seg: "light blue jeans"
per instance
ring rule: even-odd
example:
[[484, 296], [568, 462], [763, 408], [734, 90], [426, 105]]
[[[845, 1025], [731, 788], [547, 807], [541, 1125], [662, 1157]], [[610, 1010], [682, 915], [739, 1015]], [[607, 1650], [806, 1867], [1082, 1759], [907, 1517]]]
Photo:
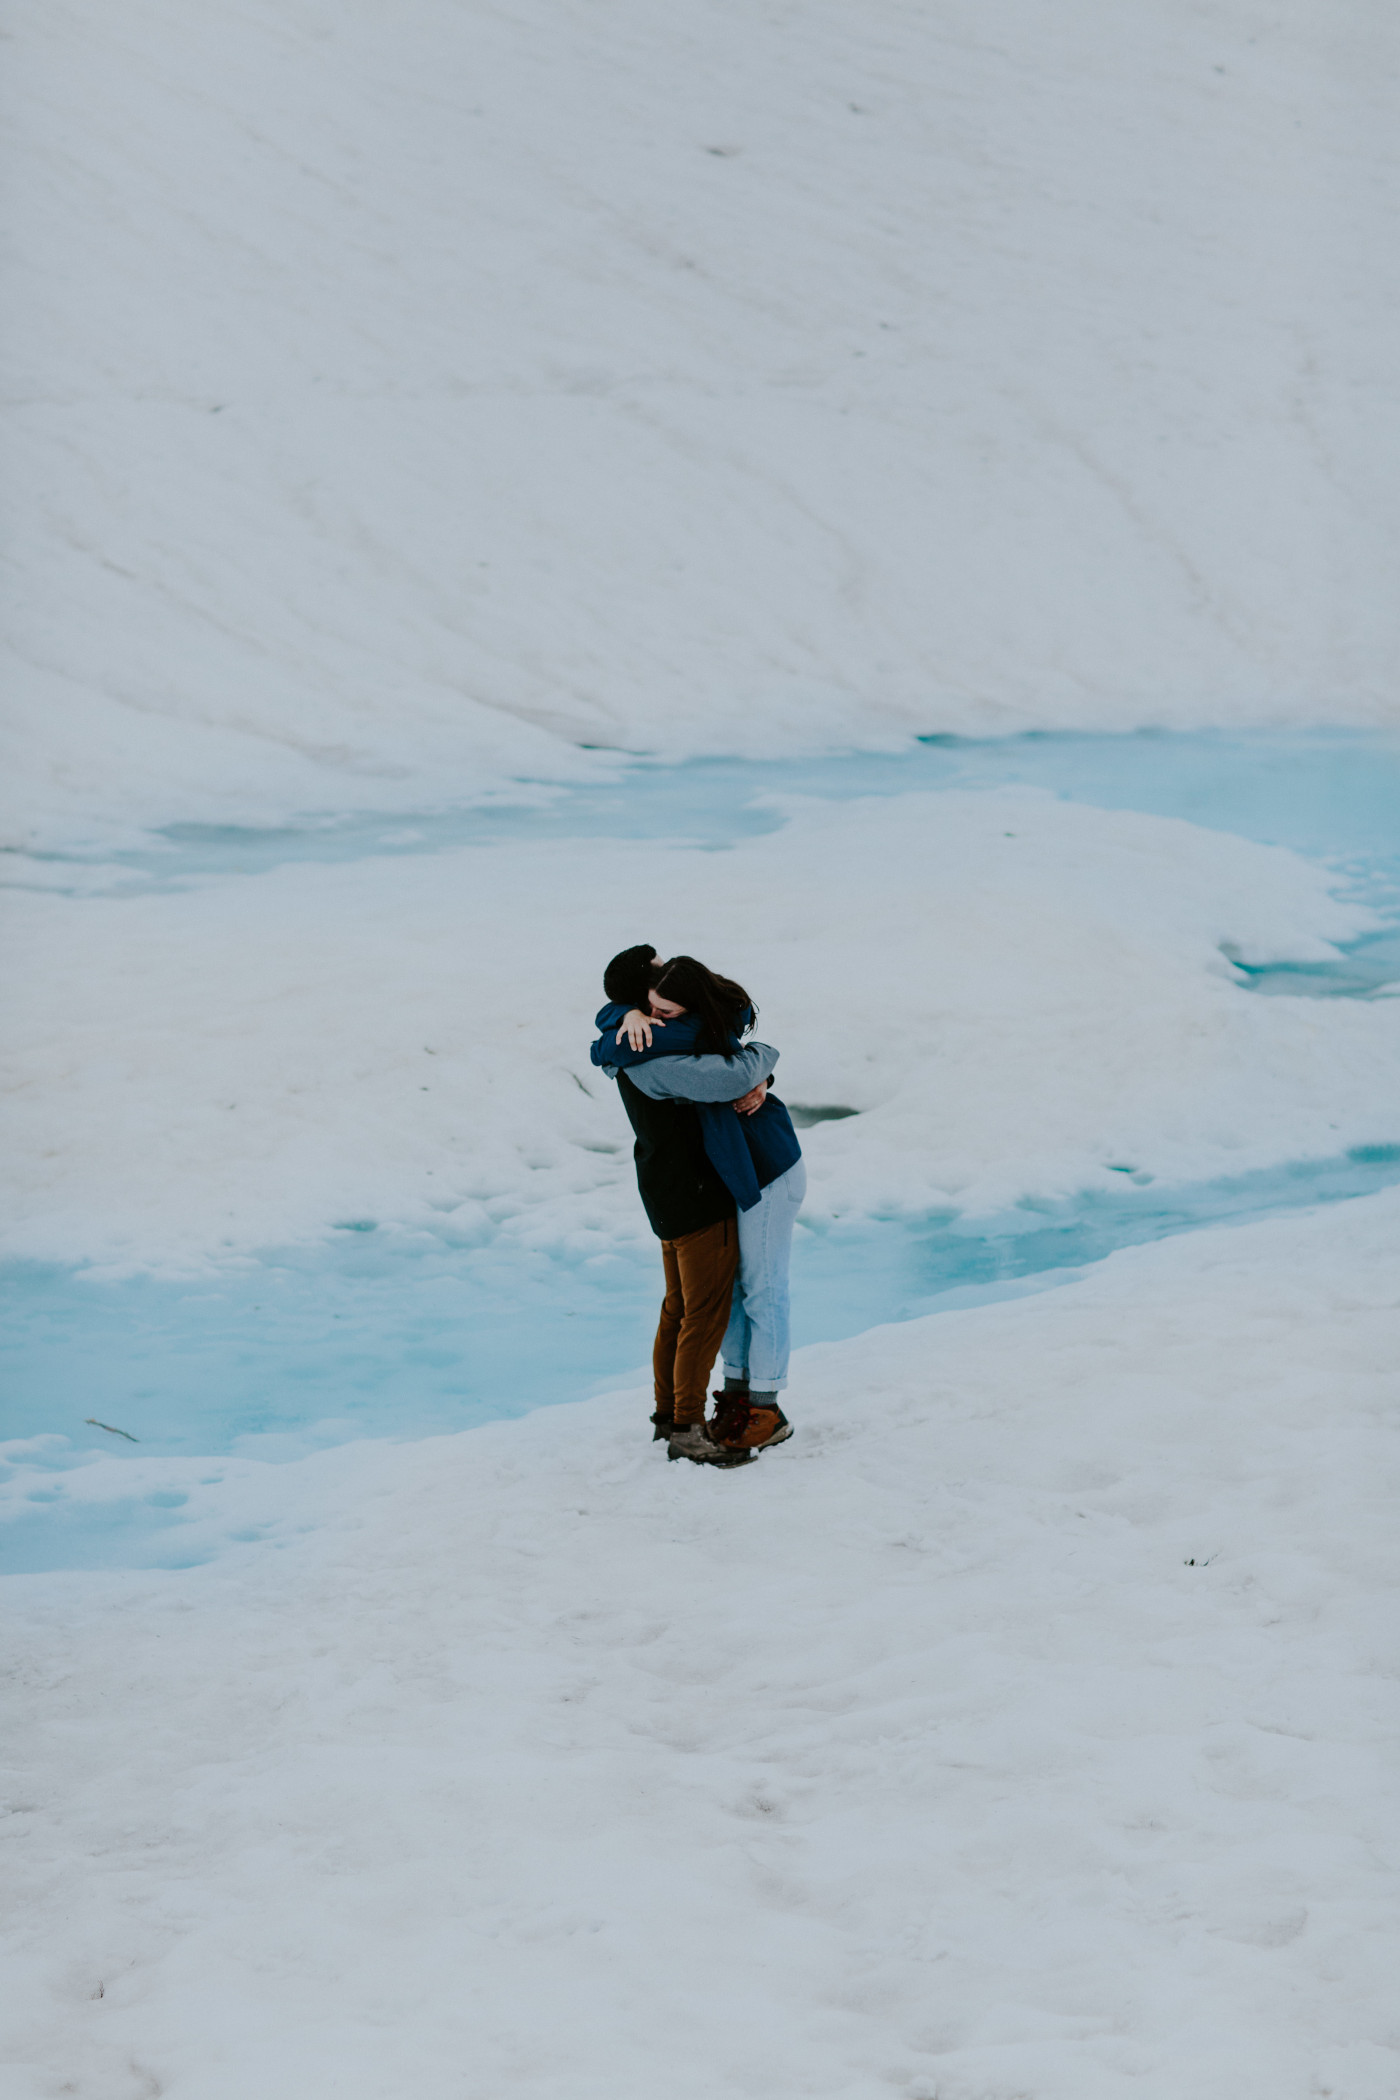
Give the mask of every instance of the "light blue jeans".
[[722, 1345], [722, 1365], [727, 1378], [747, 1377], [753, 1390], [781, 1390], [787, 1383], [790, 1352], [789, 1262], [794, 1225], [806, 1192], [806, 1165], [801, 1159], [763, 1190], [758, 1204], [738, 1214], [740, 1267], [733, 1291], [729, 1324]]

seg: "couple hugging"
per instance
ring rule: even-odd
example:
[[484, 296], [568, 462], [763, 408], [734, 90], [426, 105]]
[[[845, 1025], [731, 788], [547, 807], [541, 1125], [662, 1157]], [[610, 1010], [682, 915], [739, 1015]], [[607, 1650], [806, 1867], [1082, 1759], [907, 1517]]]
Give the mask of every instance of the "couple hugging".
[[[761, 1450], [789, 1439], [793, 1431], [779, 1403], [790, 1361], [788, 1261], [796, 1216], [805, 1195], [806, 1171], [789, 1113], [769, 1088], [779, 1053], [762, 1042], [741, 1043], [757, 1011], [743, 988], [684, 955], [659, 963], [654, 947], [640, 946], [623, 951], [608, 965], [591, 1060], [615, 1080], [636, 1137], [634, 1156], [642, 1203], [662, 1246], [666, 1291], [654, 1346], [655, 1438], [667, 1440], [668, 1458], [729, 1467], [750, 1463]], [[704, 1419], [708, 1380], [717, 1352], [723, 1356], [724, 1384], [712, 1420]]]

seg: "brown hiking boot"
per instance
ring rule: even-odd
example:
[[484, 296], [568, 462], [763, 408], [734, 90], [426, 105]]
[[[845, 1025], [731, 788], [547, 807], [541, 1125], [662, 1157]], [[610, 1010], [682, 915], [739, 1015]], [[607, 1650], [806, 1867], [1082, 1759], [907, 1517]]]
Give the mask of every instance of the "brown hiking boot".
[[727, 1451], [755, 1453], [788, 1440], [794, 1429], [774, 1399], [755, 1406], [744, 1392], [729, 1391], [714, 1395], [717, 1405], [710, 1429], [715, 1442]]

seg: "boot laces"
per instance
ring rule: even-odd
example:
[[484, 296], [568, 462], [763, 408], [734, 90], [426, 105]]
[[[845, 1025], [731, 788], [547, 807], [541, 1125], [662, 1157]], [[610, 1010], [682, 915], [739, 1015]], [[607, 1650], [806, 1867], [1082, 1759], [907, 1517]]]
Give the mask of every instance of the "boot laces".
[[719, 1442], [734, 1442], [747, 1427], [749, 1416], [749, 1402], [746, 1394], [735, 1390], [719, 1394], [713, 1421], [713, 1434]]

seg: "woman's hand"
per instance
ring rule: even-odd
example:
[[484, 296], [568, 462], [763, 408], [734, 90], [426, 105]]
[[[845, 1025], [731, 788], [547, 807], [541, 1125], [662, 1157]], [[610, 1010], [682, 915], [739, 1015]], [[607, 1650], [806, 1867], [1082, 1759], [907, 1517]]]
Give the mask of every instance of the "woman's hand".
[[664, 1028], [665, 1022], [645, 1014], [637, 1009], [630, 1009], [626, 1015], [615, 1036], [615, 1043], [620, 1045], [625, 1035], [632, 1050], [636, 1052], [652, 1046], [652, 1028]]
[[759, 1083], [746, 1095], [734, 1101], [732, 1105], [737, 1113], [747, 1115], [755, 1113], [763, 1104], [766, 1098], [769, 1081], [765, 1079]]

